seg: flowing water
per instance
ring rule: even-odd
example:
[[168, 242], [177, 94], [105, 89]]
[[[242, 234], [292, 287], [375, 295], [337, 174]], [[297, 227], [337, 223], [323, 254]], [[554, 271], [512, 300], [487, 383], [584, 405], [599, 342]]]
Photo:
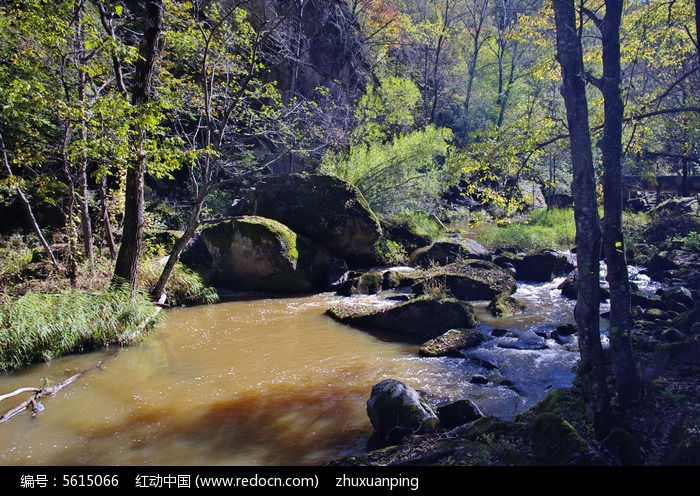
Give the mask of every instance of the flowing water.
[[[44, 409], [33, 418], [25, 413], [0, 425], [0, 465], [312, 465], [363, 450], [371, 430], [365, 407], [372, 385], [386, 378], [395, 378], [442, 401], [470, 398], [487, 414], [509, 419], [544, 397], [551, 388], [570, 386], [578, 354], [575, 341], [562, 345], [534, 334], [571, 320], [572, 303], [559, 295], [556, 282], [537, 285], [520, 284], [516, 297], [528, 305], [526, 313], [507, 319], [494, 319], [485, 312], [485, 303], [476, 303], [485, 335], [495, 326], [512, 332], [465, 353], [466, 358], [419, 358], [416, 343], [401, 343], [335, 322], [324, 311], [343, 298], [330, 293], [299, 297], [247, 299], [205, 306], [167, 310], [157, 331], [135, 346], [62, 358], [0, 378], [0, 395], [19, 388], [54, 384], [83, 369], [103, 360], [102, 368], [92, 370], [52, 397], [42, 399]], [[17, 405], [26, 395], [0, 402], [0, 413]], [[488, 378], [487, 385], [469, 383], [474, 374]], [[484, 367], [487, 361], [498, 368]]]

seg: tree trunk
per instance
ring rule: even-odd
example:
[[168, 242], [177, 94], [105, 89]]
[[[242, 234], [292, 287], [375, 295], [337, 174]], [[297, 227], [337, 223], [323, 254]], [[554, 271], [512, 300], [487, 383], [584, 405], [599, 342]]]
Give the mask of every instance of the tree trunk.
[[622, 154], [622, 127], [624, 107], [621, 92], [620, 41], [620, 28], [623, 4], [622, 0], [606, 0], [606, 13], [601, 25], [602, 43], [603, 77], [600, 84], [604, 99], [604, 128], [601, 148], [604, 171], [603, 191], [604, 195], [603, 245], [607, 269], [607, 279], [610, 290], [610, 315], [609, 334], [613, 372], [615, 377], [618, 403], [624, 409], [639, 397], [639, 382], [631, 342], [633, 323], [631, 311], [631, 298], [622, 226], [623, 194]]
[[197, 198], [190, 214], [187, 226], [184, 233], [176, 242], [156, 285], [152, 291], [152, 296], [154, 300], [160, 304], [164, 304], [166, 300], [166, 288], [175, 266], [179, 260], [182, 253], [187, 245], [194, 236], [199, 224], [199, 220], [200, 214], [208, 193], [207, 188], [203, 188]]
[[101, 212], [104, 234], [105, 241], [110, 253], [110, 259], [113, 260], [117, 257], [117, 249], [114, 240], [107, 202], [107, 178], [106, 174], [103, 174], [100, 182], [100, 194]]
[[[129, 284], [132, 295], [136, 292], [138, 261], [141, 252], [144, 216], [144, 177], [146, 166], [146, 156], [144, 148], [146, 129], [142, 127], [138, 132], [135, 142], [136, 158], [127, 171], [126, 181], [124, 223], [122, 239], [115, 266], [113, 282], [118, 284], [124, 282]], [[144, 23], [145, 29], [139, 48], [139, 59], [137, 63], [132, 91], [132, 105], [137, 106], [148, 103], [156, 61], [159, 55], [160, 34], [162, 30], [163, 0], [152, 0], [147, 3]]]
[[561, 67], [562, 81], [561, 93], [565, 101], [570, 137], [570, 143], [573, 172], [572, 192], [574, 197], [575, 206], [574, 210], [576, 229], [577, 269], [577, 297], [574, 314], [578, 329], [581, 360], [579, 373], [582, 378], [588, 416], [599, 434], [604, 432], [609, 418], [603, 355], [599, 330], [599, 281], [600, 229], [597, 208], [594, 172], [589, 127], [588, 112], [581, 46], [576, 27], [576, 13], [573, 0], [553, 0], [556, 26], [557, 46], [557, 58]]
[[76, 38], [77, 52], [75, 62], [78, 75], [78, 95], [81, 108], [81, 116], [79, 122], [79, 138], [81, 142], [81, 149], [78, 167], [79, 204], [80, 208], [84, 255], [89, 262], [94, 262], [94, 248], [92, 237], [92, 229], [89, 208], [89, 201], [87, 167], [87, 122], [85, 117], [87, 102], [86, 93], [87, 77], [82, 65], [86, 62], [85, 37], [83, 21], [84, 2], [79, 2], [76, 7]]

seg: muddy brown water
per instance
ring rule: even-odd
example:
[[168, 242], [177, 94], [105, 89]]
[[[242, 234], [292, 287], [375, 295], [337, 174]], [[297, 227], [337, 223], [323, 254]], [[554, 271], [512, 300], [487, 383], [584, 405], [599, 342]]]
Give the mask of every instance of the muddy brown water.
[[[385, 378], [399, 378], [413, 387], [424, 388], [443, 372], [441, 362], [417, 359], [415, 345], [395, 343], [336, 322], [325, 315], [325, 310], [339, 298], [331, 293], [303, 297], [259, 299], [221, 303], [216, 305], [167, 310], [158, 330], [137, 346], [63, 358], [0, 378], [0, 395], [21, 387], [53, 384], [103, 359], [102, 368], [90, 371], [58, 394], [42, 400], [44, 409], [33, 418], [24, 414], [0, 425], [0, 465], [312, 465], [361, 449], [371, 428], [364, 408], [373, 384]], [[15, 406], [24, 395], [0, 403], [3, 412]], [[437, 389], [449, 396], [449, 383]]]
[[[514, 296], [528, 305], [525, 313], [505, 319], [493, 319], [485, 310], [486, 302], [474, 302], [482, 323], [478, 328], [488, 336], [495, 327], [511, 331], [463, 353], [465, 358], [419, 358], [417, 343], [396, 342], [393, 337], [374, 334], [336, 322], [325, 314], [327, 308], [344, 299], [332, 293], [278, 298], [249, 298], [212, 305], [166, 310], [157, 330], [137, 345], [62, 358], [0, 377], [0, 395], [24, 387], [54, 384], [102, 360], [102, 368], [90, 371], [54, 396], [42, 399], [43, 410], [33, 417], [26, 413], [0, 424], [0, 465], [101, 465], [150, 466], [163, 465], [232, 466], [317, 465], [342, 456], [364, 451], [371, 429], [365, 407], [373, 384], [392, 377], [429, 394], [438, 403], [469, 397], [486, 414], [510, 420], [557, 387], [569, 387], [579, 355], [576, 341], [564, 345], [537, 335], [571, 319], [572, 302], [562, 297], [555, 281], [543, 284], [519, 284]], [[0, 402], [0, 412], [5, 412], [28, 396], [24, 395]], [[486, 377], [487, 384], [471, 384], [474, 374]], [[484, 367], [486, 361], [497, 367]]]

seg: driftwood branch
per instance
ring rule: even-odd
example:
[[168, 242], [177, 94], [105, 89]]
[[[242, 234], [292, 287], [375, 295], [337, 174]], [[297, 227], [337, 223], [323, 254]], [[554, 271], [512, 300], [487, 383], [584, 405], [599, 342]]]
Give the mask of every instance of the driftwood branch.
[[27, 392], [35, 393], [29, 398], [16, 407], [4, 413], [0, 418], [0, 423], [5, 422], [25, 411], [30, 411], [34, 416], [38, 411], [37, 401], [43, 397], [55, 395], [59, 391], [74, 382], [84, 374], [96, 368], [101, 368], [103, 362], [101, 361], [93, 365], [84, 369], [54, 386], [42, 388], [32, 388], [30, 387], [18, 389], [10, 393], [0, 396], [0, 401]]

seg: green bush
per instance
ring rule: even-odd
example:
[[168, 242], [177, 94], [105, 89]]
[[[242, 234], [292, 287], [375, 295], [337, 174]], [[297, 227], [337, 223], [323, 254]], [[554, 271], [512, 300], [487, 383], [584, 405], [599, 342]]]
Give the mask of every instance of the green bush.
[[37, 362], [46, 361], [71, 353], [92, 350], [114, 344], [123, 345], [138, 341], [153, 328], [156, 321], [156, 309], [145, 295], [138, 294], [133, 298], [129, 296], [129, 291], [125, 288], [105, 291], [96, 294], [76, 291], [68, 291], [50, 294], [30, 292], [22, 296], [0, 296], [0, 370], [7, 372]]

